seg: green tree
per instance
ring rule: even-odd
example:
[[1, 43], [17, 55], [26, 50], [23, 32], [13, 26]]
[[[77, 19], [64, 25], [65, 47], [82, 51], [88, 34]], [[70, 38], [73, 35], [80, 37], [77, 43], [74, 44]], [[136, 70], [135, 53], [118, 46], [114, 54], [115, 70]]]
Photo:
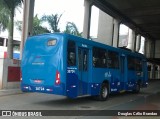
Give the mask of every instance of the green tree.
[[72, 34], [78, 36], [82, 37], [80, 36], [82, 36], [82, 32], [80, 33], [76, 25], [74, 24], [76, 23], [71, 22], [67, 22], [66, 27], [64, 33]]
[[[13, 39], [14, 25], [14, 21], [15, 9], [21, 6], [23, 2], [23, 0], [1, 0], [0, 3], [1, 4], [0, 7], [1, 7], [0, 10], [1, 14], [2, 14], [6, 17], [1, 16], [0, 18], [1, 30], [3, 30], [7, 29], [9, 33], [8, 40], [8, 49], [7, 47], [8, 58], [13, 58]], [[7, 11], [4, 11], [5, 10]], [[3, 12], [5, 13], [2, 13]]]
[[[39, 16], [37, 15], [35, 15], [33, 19], [33, 33], [31, 34], [36, 35], [44, 33], [50, 33], [50, 32], [47, 28], [42, 26], [43, 21], [37, 17]], [[17, 21], [16, 24], [18, 30], [21, 31], [22, 31], [22, 21]]]
[[0, 32], [4, 31], [8, 28], [9, 18], [9, 12], [7, 8], [6, 10], [6, 8], [2, 6], [2, 1], [0, 1]]
[[50, 27], [50, 28], [52, 31], [53, 32], [60, 32], [59, 25], [60, 20], [62, 16], [62, 14], [58, 15], [58, 14], [53, 15], [55, 14], [50, 14], [52, 15], [43, 15], [42, 19], [43, 21], [48, 23]]

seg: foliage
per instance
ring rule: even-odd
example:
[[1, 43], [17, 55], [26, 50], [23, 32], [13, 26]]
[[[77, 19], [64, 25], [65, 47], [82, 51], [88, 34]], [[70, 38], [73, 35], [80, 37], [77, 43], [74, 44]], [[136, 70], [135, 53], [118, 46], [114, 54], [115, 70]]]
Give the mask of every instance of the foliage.
[[53, 15], [55, 14], [50, 14], [52, 15], [43, 15], [42, 20], [43, 21], [48, 23], [50, 27], [50, 28], [52, 31], [53, 32], [60, 32], [59, 26], [58, 26], [61, 18], [62, 16], [62, 14], [58, 15], [58, 14]]
[[[5, 8], [5, 7], [2, 7], [2, 4], [0, 3], [0, 32], [5, 31], [8, 28], [8, 23], [9, 23], [9, 12], [8, 9]], [[1, 1], [2, 2], [2, 1]]]
[[3, 15], [0, 18], [0, 28], [2, 32], [3, 30], [7, 29], [9, 33], [8, 40], [8, 44], [7, 44], [8, 46], [7, 51], [8, 49], [7, 53], [8, 51], [8, 58], [13, 58], [13, 39], [14, 25], [14, 21], [15, 9], [19, 7], [20, 7], [23, 2], [23, 0], [1, 0], [0, 3], [0, 15]]
[[45, 33], [50, 33], [50, 32], [47, 28], [42, 26], [43, 21], [36, 16], [38, 15], [36, 15], [33, 20], [33, 35], [35, 35]]
[[82, 34], [82, 31], [81, 34], [78, 30], [77, 25], [76, 27], [75, 23], [71, 22], [69, 22], [66, 24], [66, 28], [64, 32], [65, 33], [72, 34], [73, 35], [80, 36], [81, 38]]
[[[38, 18], [38, 15], [35, 15], [34, 19], [33, 17], [33, 31], [32, 35], [36, 35], [46, 33], [50, 33], [50, 32], [47, 28], [42, 26], [43, 21], [42, 20]], [[16, 24], [18, 30], [21, 31], [22, 31], [22, 21], [17, 21]]]

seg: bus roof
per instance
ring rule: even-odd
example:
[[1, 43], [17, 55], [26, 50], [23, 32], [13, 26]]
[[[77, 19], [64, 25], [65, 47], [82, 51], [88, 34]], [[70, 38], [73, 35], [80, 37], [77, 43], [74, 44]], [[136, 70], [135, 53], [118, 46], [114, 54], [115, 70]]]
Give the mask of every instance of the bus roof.
[[91, 40], [87, 39], [77, 36], [71, 35], [72, 34], [60, 33], [48, 33], [44, 34], [41, 34], [34, 36], [29, 37], [29, 39], [33, 37], [37, 37], [42, 36], [47, 37], [58, 36], [65, 37], [65, 38], [73, 40], [77, 42], [85, 43], [85, 44], [93, 46], [102, 48], [117, 52], [120, 52], [125, 54], [130, 55], [137, 57], [140, 57], [145, 59], [145, 56], [144, 55], [140, 53], [127, 50], [124, 48], [117, 48], [104, 44]]

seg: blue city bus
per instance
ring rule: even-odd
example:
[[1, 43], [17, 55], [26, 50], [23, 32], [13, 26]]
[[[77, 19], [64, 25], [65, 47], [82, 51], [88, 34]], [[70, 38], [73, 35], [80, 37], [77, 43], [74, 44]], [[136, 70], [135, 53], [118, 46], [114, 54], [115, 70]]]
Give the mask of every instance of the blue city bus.
[[36, 92], [53, 94], [66, 96], [70, 98], [74, 98], [87, 95], [96, 97], [100, 100], [106, 100], [111, 93], [117, 93], [127, 91], [132, 91], [138, 93], [142, 87], [147, 87], [147, 79], [148, 81], [147, 72], [147, 67], [146, 58], [141, 54], [130, 51], [120, 48], [116, 48], [106, 45], [90, 40], [67, 34], [56, 33], [52, 34], [45, 34], [29, 37], [26, 41], [23, 53], [22, 61], [21, 65], [22, 73], [21, 90], [25, 92]]

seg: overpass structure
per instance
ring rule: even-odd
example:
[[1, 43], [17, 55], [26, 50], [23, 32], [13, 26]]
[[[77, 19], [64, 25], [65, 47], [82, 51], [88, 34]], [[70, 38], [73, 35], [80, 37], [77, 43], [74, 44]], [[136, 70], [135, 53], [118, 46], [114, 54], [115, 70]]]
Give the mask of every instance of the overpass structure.
[[[84, 20], [83, 35], [84, 37], [89, 38], [90, 34], [90, 26], [92, 9], [91, 9], [93, 5], [99, 8], [101, 12], [100, 11], [99, 19], [99, 23], [98, 40], [103, 40], [103, 42], [109, 45], [111, 45], [115, 47], [118, 47], [119, 42], [119, 38], [118, 37], [120, 24], [124, 24], [128, 26], [131, 30], [129, 32], [129, 38], [128, 45], [127, 47], [133, 51], [139, 51], [141, 42], [141, 36], [145, 37], [144, 53], [148, 60], [149, 64], [149, 77], [152, 78], [160, 78], [159, 76], [160, 68], [160, 46], [159, 48], [160, 42], [160, 1], [158, 0], [140, 0], [142, 1], [136, 0], [84, 0], [85, 11]], [[105, 19], [103, 13], [108, 14]], [[104, 42], [107, 38], [108, 42]]]
[[[90, 37], [90, 30], [91, 20], [92, 6], [96, 6], [100, 9], [99, 16], [92, 16], [95, 17], [99, 17], [97, 41], [100, 42], [116, 47], [119, 47], [119, 32], [120, 24], [124, 24], [130, 28], [129, 35], [128, 44], [127, 48], [137, 52], [139, 51], [141, 44], [141, 36], [145, 37], [144, 53], [150, 63], [149, 68], [151, 70], [150, 74], [151, 78], [157, 78], [158, 74], [157, 74], [160, 70], [160, 46], [159, 48], [160, 42], [160, 1], [158, 0], [140, 0], [142, 1], [136, 0], [84, 0], [84, 8], [85, 6], [84, 18], [83, 37], [88, 38]], [[25, 40], [27, 36], [32, 34], [32, 23], [34, 7], [34, 0], [24, 0], [24, 8], [23, 29], [22, 40], [23, 41]], [[23, 42], [22, 41], [21, 45], [21, 50], [23, 47]], [[156, 74], [155, 72], [156, 69]]]
[[[90, 36], [91, 21], [92, 6], [96, 6], [99, 10], [99, 16], [92, 16], [93, 17], [98, 17], [99, 21], [98, 22], [98, 28], [97, 39], [94, 39], [100, 42], [110, 45], [114, 47], [119, 47], [119, 34], [120, 24], [124, 24], [130, 28], [129, 33], [128, 46], [126, 47], [130, 49], [134, 52], [138, 52], [140, 48], [141, 44], [141, 37], [142, 35], [145, 39], [144, 55], [147, 57], [149, 66], [149, 78], [153, 79], [158, 78], [156, 79], [160, 79], [160, 46], [159, 48], [160, 42], [160, 1], [158, 0], [103, 0], [84, 0], [84, 10], [85, 8], [84, 16], [83, 37], [85, 38], [89, 38]], [[34, 10], [34, 4], [35, 0], [24, 0], [24, 8], [23, 23], [23, 27], [21, 45], [21, 50], [23, 49], [24, 43], [26, 38], [30, 35], [32, 35], [32, 25]]]
[[136, 46], [138, 38], [139, 35], [144, 36], [146, 40], [145, 47], [145, 55], [148, 57], [149, 61], [152, 61], [158, 64], [160, 64], [160, 47], [159, 49], [160, 41], [160, 33], [159, 35], [160, 29], [160, 1], [156, 0], [152, 1], [153, 0], [140, 0], [142, 1], [134, 0], [89, 0], [85, 0], [85, 6], [84, 31], [84, 37], [89, 37], [90, 25], [91, 8], [94, 4], [96, 6], [103, 11], [113, 17], [114, 21], [112, 24], [114, 24], [113, 36], [114, 36], [112, 40], [117, 40], [119, 24], [122, 23], [126, 25], [131, 28], [134, 35], [132, 37], [132, 44], [131, 48], [132, 50], [136, 50]]

